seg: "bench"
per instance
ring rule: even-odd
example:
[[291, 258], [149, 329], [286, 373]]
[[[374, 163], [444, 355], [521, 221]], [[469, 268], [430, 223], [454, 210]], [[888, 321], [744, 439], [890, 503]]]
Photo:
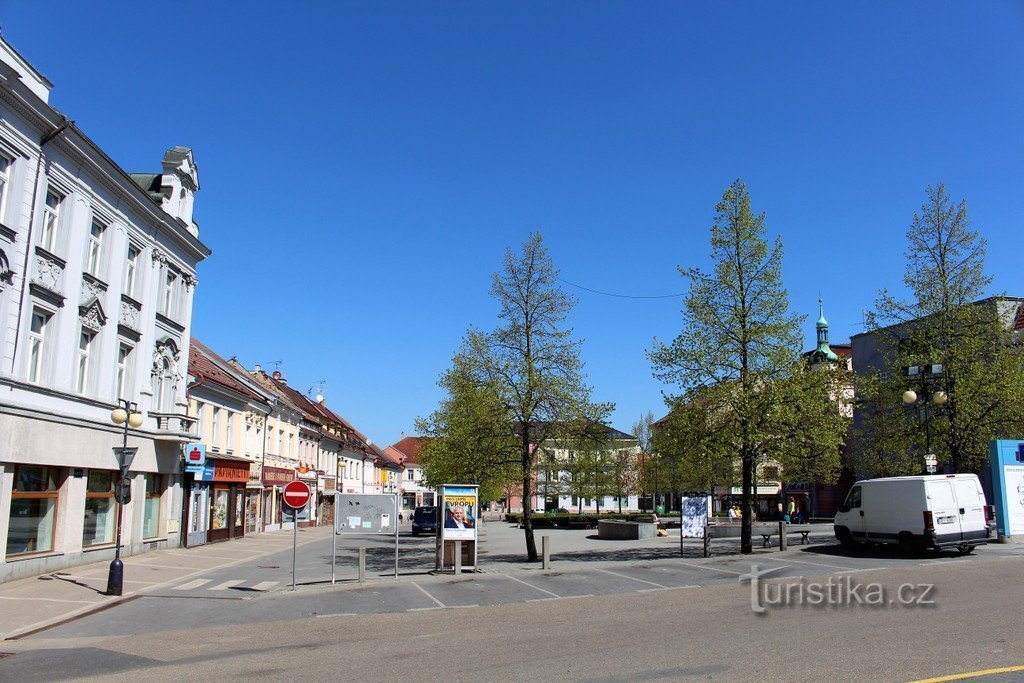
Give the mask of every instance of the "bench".
[[[710, 557], [710, 538], [739, 538], [741, 534], [741, 525], [734, 523], [707, 525], [704, 529], [704, 557]], [[831, 534], [833, 530], [832, 524], [785, 524], [785, 531], [786, 535], [800, 534], [800, 544], [810, 544], [809, 536], [812, 533], [826, 533]], [[751, 528], [752, 536], [760, 535], [763, 540], [763, 548], [773, 548], [772, 537], [780, 535], [780, 523], [754, 523]]]
[[[812, 530], [809, 525], [799, 525], [804, 528], [795, 528], [796, 525], [787, 524], [786, 534], [790, 535], [799, 533], [801, 535], [800, 544], [809, 544], [809, 535]], [[779, 535], [779, 528], [777, 526], [764, 529], [760, 529], [757, 533], [763, 537], [763, 548], [768, 548], [773, 547], [772, 540], [772, 536]]]

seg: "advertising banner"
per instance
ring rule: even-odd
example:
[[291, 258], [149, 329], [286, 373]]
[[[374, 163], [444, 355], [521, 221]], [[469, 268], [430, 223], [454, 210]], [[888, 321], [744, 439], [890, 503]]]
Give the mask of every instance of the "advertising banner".
[[710, 496], [706, 494], [684, 494], [681, 498], [681, 538], [703, 538], [705, 527], [708, 521], [710, 508]]
[[442, 539], [447, 540], [476, 540], [477, 536], [478, 503], [476, 486], [443, 486], [442, 491], [443, 500], [442, 521]]
[[999, 536], [1010, 537], [1024, 536], [1024, 441], [1010, 440], [997, 440], [991, 442], [990, 449], [994, 503]]

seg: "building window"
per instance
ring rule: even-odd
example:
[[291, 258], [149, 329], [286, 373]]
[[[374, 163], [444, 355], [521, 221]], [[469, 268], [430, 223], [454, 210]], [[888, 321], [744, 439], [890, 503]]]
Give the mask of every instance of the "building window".
[[15, 467], [6, 549], [6, 556], [53, 551], [58, 492], [57, 468], [19, 465]]
[[118, 348], [116, 386], [116, 398], [126, 398], [128, 389], [130, 384], [130, 367], [133, 348], [131, 345], [121, 342]]
[[3, 155], [0, 155], [0, 222], [2, 224], [7, 202], [6, 200], [8, 191], [11, 163], [11, 159]]
[[134, 245], [129, 245], [126, 260], [126, 265], [124, 287], [124, 293], [128, 296], [134, 297], [137, 275], [137, 270], [140, 253], [140, 249]]
[[60, 208], [64, 198], [52, 190], [47, 190], [45, 208], [44, 206], [43, 223], [38, 244], [44, 249], [51, 252], [55, 250], [59, 225], [59, 220]]
[[218, 449], [220, 442], [220, 415], [221, 409], [215, 406], [213, 409], [211, 427], [212, 430], [211, 441], [213, 447]]
[[96, 335], [89, 330], [83, 329], [80, 335], [80, 340], [78, 354], [76, 377], [76, 392], [80, 394], [84, 394], [88, 388], [89, 382], [90, 354], [91, 347]]
[[103, 235], [107, 227], [98, 221], [94, 220], [90, 230], [87, 258], [86, 261], [86, 271], [92, 276], [99, 277], [101, 265], [102, 245]]
[[234, 415], [230, 410], [226, 410], [226, 441], [225, 446], [228, 453], [233, 452], [233, 429]]
[[176, 317], [177, 309], [177, 300], [180, 278], [178, 274], [172, 270], [168, 268], [166, 272], [163, 295], [161, 300], [162, 306], [161, 312], [168, 317]]
[[161, 476], [156, 474], [145, 474], [145, 501], [143, 527], [143, 538], [152, 538], [159, 535], [159, 522], [160, 502], [163, 491], [161, 484]]
[[113, 494], [113, 488], [115, 480], [115, 473], [110, 471], [96, 470], [90, 470], [88, 473], [83, 532], [83, 546], [99, 545], [113, 542], [116, 517], [116, 504]]
[[30, 324], [29, 343], [29, 357], [28, 380], [33, 383], [41, 383], [45, 377], [46, 367], [46, 333], [52, 314], [36, 306], [33, 310]]
[[198, 401], [196, 403], [196, 429], [197, 437], [201, 442], [204, 438], [203, 431], [203, 415], [205, 404]]

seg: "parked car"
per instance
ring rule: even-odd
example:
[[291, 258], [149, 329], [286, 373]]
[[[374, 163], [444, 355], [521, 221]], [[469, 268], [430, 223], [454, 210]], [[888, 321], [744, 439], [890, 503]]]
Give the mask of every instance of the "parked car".
[[954, 547], [963, 554], [971, 553], [976, 545], [987, 543], [994, 535], [994, 508], [987, 505], [978, 477], [973, 474], [950, 474], [882, 478], [860, 481], [853, 486], [835, 518], [834, 529], [836, 537], [844, 547], [852, 547], [862, 542], [896, 544], [906, 551]]
[[421, 506], [415, 508], [412, 518], [412, 535], [417, 537], [421, 533], [427, 533], [436, 534], [438, 526], [438, 508], [435, 506]]

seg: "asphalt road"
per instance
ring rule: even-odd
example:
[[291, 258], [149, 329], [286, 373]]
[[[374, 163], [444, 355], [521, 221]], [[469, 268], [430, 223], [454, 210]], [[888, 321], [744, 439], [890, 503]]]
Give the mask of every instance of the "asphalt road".
[[[1024, 594], [1019, 588], [1024, 552], [1020, 545], [983, 547], [973, 556], [908, 557], [873, 550], [847, 554], [829, 542], [751, 557], [573, 562], [547, 572], [534, 568], [457, 577], [422, 575], [332, 587], [316, 580], [294, 592], [281, 585], [260, 592], [252, 587], [270, 581], [258, 566], [282, 566], [276, 555], [256, 565], [213, 573], [205, 585], [169, 589], [1, 646], [10, 655], [0, 658], [0, 680], [60, 680], [92, 676], [108, 680], [165, 680], [172, 677], [268, 678], [274, 681], [313, 676], [355, 680], [675, 680], [691, 678], [792, 680], [906, 680], [1024, 663], [1019, 633], [1024, 632]], [[808, 604], [809, 585], [831, 582], [885, 590], [885, 603]], [[773, 570], [756, 595], [784, 604], [767, 605], [762, 615], [752, 611], [752, 586], [739, 580], [753, 565]], [[904, 584], [912, 586], [907, 605], [899, 601]], [[307, 570], [317, 569], [314, 551]]]

